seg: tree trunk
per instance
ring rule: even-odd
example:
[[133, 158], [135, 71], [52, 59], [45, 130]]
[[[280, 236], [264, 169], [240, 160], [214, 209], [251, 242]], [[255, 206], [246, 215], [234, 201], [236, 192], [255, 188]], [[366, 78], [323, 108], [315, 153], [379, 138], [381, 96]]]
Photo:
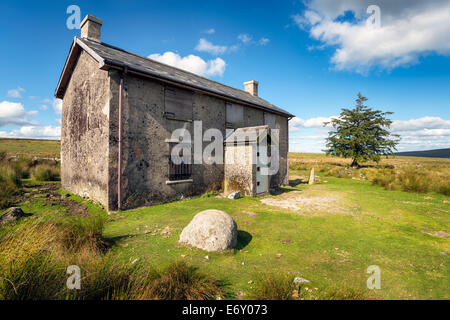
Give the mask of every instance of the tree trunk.
[[352, 167], [358, 168], [359, 166], [359, 165], [355, 159], [353, 159], [351, 166]]

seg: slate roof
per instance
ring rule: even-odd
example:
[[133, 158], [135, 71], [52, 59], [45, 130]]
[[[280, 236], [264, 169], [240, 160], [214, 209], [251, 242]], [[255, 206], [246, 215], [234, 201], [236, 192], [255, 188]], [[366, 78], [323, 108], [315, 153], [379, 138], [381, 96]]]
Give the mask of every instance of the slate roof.
[[261, 98], [250, 94], [246, 92], [194, 74], [150, 59], [107, 44], [93, 41], [87, 39], [75, 37], [57, 88], [55, 93], [55, 97], [62, 98], [77, 58], [71, 55], [78, 55], [80, 48], [85, 50], [95, 59], [99, 62], [99, 68], [107, 70], [112, 67], [121, 69], [126, 67], [129, 73], [136, 73], [150, 77], [168, 81], [202, 91], [208, 92], [228, 99], [233, 102], [242, 103], [271, 111], [287, 117], [293, 117], [293, 115]]

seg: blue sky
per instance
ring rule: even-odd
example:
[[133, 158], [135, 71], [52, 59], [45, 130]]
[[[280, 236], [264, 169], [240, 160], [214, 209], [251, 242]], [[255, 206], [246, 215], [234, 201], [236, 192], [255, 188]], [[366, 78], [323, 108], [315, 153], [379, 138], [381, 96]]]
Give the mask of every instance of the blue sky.
[[[0, 136], [13, 137], [59, 138], [61, 104], [52, 97], [73, 38], [81, 33], [78, 29], [69, 30], [66, 25], [68, 5], [78, 5], [82, 15], [94, 14], [103, 20], [102, 41], [145, 56], [149, 56], [238, 88], [243, 88], [243, 82], [252, 79], [258, 80], [260, 96], [296, 115], [291, 122], [291, 151], [321, 151], [327, 130], [320, 125], [323, 121], [339, 114], [341, 107], [353, 107], [356, 94], [360, 91], [369, 98], [368, 105], [393, 113], [393, 129], [403, 137], [399, 150], [415, 150], [450, 147], [450, 2], [442, 0], [425, 2], [416, 0], [380, 1], [352, 0], [325, 0], [260, 2], [242, 1], [75, 1], [1, 1], [0, 9], [4, 17], [0, 22], [3, 37], [0, 55]], [[368, 26], [365, 21], [373, 16], [366, 12], [368, 5], [375, 3], [380, 7], [380, 26]]]

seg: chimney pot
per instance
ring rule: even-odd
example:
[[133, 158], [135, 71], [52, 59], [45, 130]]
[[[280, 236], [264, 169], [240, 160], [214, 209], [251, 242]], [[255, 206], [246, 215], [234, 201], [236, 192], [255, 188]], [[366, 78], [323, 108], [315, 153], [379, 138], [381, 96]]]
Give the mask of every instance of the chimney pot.
[[244, 91], [248, 92], [249, 93], [254, 96], [258, 96], [258, 81], [253, 80], [249, 80], [251, 81], [244, 82]]
[[80, 25], [81, 29], [81, 38], [84, 38], [98, 42], [100, 42], [101, 28], [102, 24], [102, 20], [93, 15], [87, 15], [83, 20]]

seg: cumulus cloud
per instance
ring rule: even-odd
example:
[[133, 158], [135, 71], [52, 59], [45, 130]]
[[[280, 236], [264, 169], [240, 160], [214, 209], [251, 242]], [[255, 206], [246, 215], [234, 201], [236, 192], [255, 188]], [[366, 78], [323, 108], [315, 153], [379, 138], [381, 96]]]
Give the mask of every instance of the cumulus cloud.
[[225, 70], [226, 66], [225, 61], [220, 58], [215, 59], [206, 61], [198, 56], [192, 54], [184, 57], [182, 57], [178, 54], [169, 51], [162, 54], [152, 54], [147, 57], [149, 58], [184, 70], [200, 75], [208, 77], [211, 76], [222, 76]]
[[271, 41], [267, 38], [263, 38], [265, 37], [261, 38], [259, 41], [259, 44], [264, 46], [265, 45], [266, 45]]
[[55, 113], [57, 114], [61, 114], [62, 112], [62, 100], [57, 98], [54, 98], [52, 102], [52, 105]]
[[15, 89], [12, 89], [8, 90], [7, 95], [9, 97], [15, 98], [19, 98], [23, 97], [20, 95], [25, 92], [25, 89], [19, 87]]
[[249, 43], [252, 39], [252, 37], [248, 34], [242, 33], [244, 34], [239, 34], [237, 37], [237, 39], [243, 43], [244, 44], [245, 44]]
[[0, 131], [0, 137], [19, 138], [32, 138], [55, 139], [59, 139], [61, 134], [61, 130], [60, 126], [23, 126], [19, 129], [10, 131]]
[[37, 111], [26, 111], [24, 107], [21, 103], [18, 103], [6, 101], [2, 101], [0, 104], [0, 126], [12, 125], [16, 125], [35, 124], [36, 122], [29, 120], [27, 116], [32, 116], [37, 114]]
[[215, 45], [204, 38], [200, 38], [199, 42], [195, 48], [195, 50], [202, 52], [207, 52], [214, 55], [219, 55], [224, 53], [228, 51], [230, 49], [226, 46]]
[[[375, 67], [379, 67], [390, 70], [397, 67], [410, 65], [418, 62], [420, 57], [432, 52], [442, 55], [450, 55], [450, 2], [446, 0], [423, 1], [415, 0], [379, 0], [376, 4], [380, 7], [381, 26], [375, 27], [366, 21], [368, 17], [367, 8], [373, 3], [369, 0], [312, 0], [307, 3], [307, 9], [301, 14], [293, 16], [294, 22], [301, 28], [307, 30], [312, 38], [319, 41], [322, 45], [336, 48], [330, 61], [336, 70], [349, 70], [364, 73]], [[349, 11], [353, 13], [353, 18], [348, 18]]]
[[[405, 120], [394, 120], [390, 128], [392, 133], [401, 135], [401, 140], [397, 150], [401, 151], [408, 151], [446, 148], [450, 148], [450, 120], [445, 120], [439, 117], [427, 117]], [[290, 142], [293, 146], [293, 151], [312, 152], [319, 152], [325, 148], [325, 140], [329, 127], [323, 127], [323, 123], [329, 121], [337, 116], [319, 117], [307, 119], [297, 118], [293, 118], [289, 123], [289, 130], [292, 134], [290, 138]]]

